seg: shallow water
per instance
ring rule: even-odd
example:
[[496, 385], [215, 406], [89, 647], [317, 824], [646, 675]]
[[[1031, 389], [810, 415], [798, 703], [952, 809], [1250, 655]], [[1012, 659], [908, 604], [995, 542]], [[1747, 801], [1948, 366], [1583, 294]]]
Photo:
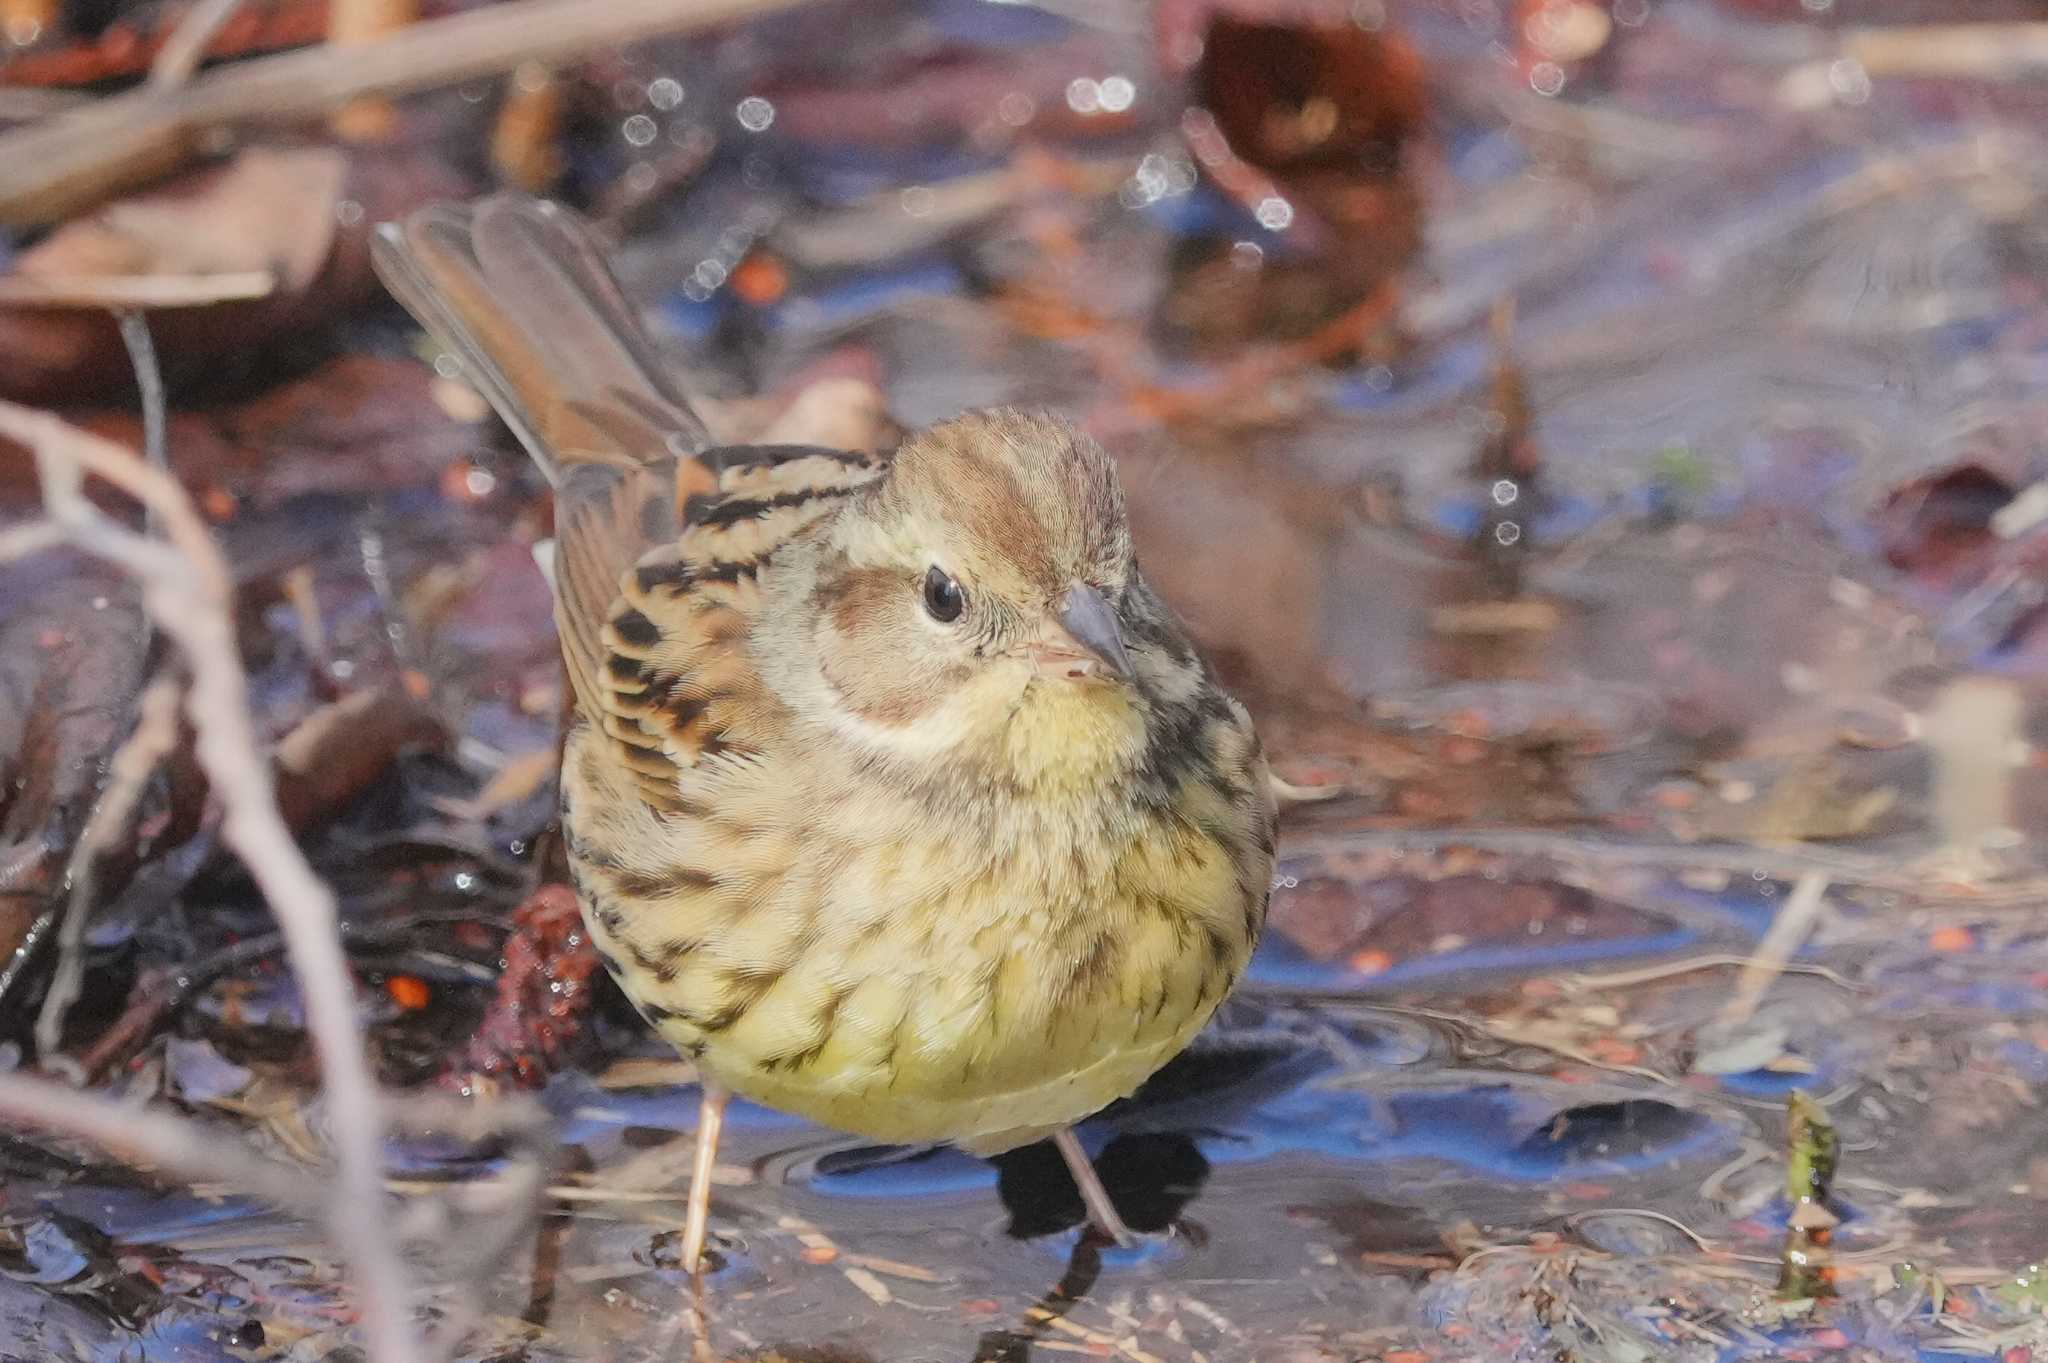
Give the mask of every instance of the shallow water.
[[[1144, 1246], [1107, 1252], [1080, 1236], [1081, 1206], [1048, 1148], [983, 1162], [947, 1151], [878, 1151], [760, 1109], [736, 1107], [721, 1154], [710, 1338], [732, 1356], [914, 1360], [1656, 1359], [2030, 1356], [2048, 1337], [2020, 1274], [2048, 1252], [2048, 1155], [2037, 1110], [2048, 1073], [2048, 933], [2041, 926], [2039, 767], [1982, 761], [2039, 733], [2038, 532], [1978, 539], [1938, 573], [1885, 509], [1894, 491], [1967, 460], [2027, 486], [2048, 452], [2048, 189], [2040, 85], [1877, 75], [1835, 65], [1835, 31], [1788, 7], [1680, 1], [1631, 9], [1603, 61], [1545, 97], [1507, 59], [1511, 20], [1490, 4], [1392, 6], [1430, 73], [1424, 255], [1402, 296], [1412, 350], [1386, 364], [1294, 369], [1250, 400], [1203, 402], [1219, 371], [1159, 351], [1150, 313], [1195, 198], [1116, 192], [1179, 156], [1142, 25], [1088, 26], [1017, 5], [866, 6], [901, 29], [834, 46], [834, 10], [785, 20], [717, 47], [636, 57], [619, 100], [674, 72], [689, 95], [660, 124], [727, 123], [747, 89], [772, 90], [777, 115], [627, 246], [625, 273], [708, 385], [771, 387], [829, 354], [868, 366], [908, 422], [991, 400], [1051, 402], [1081, 414], [1121, 453], [1147, 562], [1255, 708], [1283, 771], [1352, 792], [1291, 817], [1269, 935], [1239, 996], [1192, 1052], [1082, 1133]], [[535, 493], [513, 454], [478, 450], [501, 490], [465, 507], [419, 489], [252, 509], [230, 540], [245, 567], [285, 544], [313, 560], [337, 656], [429, 674], [470, 749], [410, 765], [315, 848], [359, 917], [510, 899], [546, 790], [481, 824], [432, 815], [473, 757], [546, 745], [544, 587], [503, 526]], [[315, 1231], [234, 1197], [167, 1192], [131, 1173], [0, 1140], [0, 1354], [115, 1360], [348, 1357], [337, 1268]], [[689, 1344], [676, 1251], [696, 1093], [654, 1049], [609, 1025], [601, 1074], [558, 1074], [543, 1095], [563, 1143], [539, 1226], [497, 1246], [492, 1213], [461, 1210], [420, 1271], [476, 1361], [681, 1358]], [[1771, 1299], [1783, 1230], [1783, 1099], [1795, 1086], [1823, 1099], [1842, 1135], [1840, 1300], [1790, 1308]], [[1510, 294], [1542, 472], [1507, 501], [1470, 467], [1493, 410], [1488, 312]], [[1022, 164], [1000, 95], [1053, 102], [1127, 74], [1133, 118], [1100, 128], [1080, 108], [1036, 143], [1099, 193]], [[1829, 879], [1827, 907], [1739, 1026], [1713, 1024], [1802, 874]], [[261, 973], [218, 984], [179, 1025], [232, 1051], [252, 1018], [290, 1035], [291, 991]], [[476, 942], [450, 946], [435, 1012], [380, 1032], [387, 1069], [474, 1019]], [[423, 637], [394, 636], [378, 573], [405, 584], [458, 560], [486, 566]], [[1995, 676], [2022, 698], [2014, 733], [1955, 737], [1941, 699], [1970, 675]], [[408, 1206], [516, 1160], [407, 1146]], [[758, 306], [715, 286], [757, 239], [792, 263], [790, 291]], [[243, 1091], [228, 1111], [285, 1150], [319, 1112]], [[2023, 834], [1959, 854], [1984, 828], [1955, 790], [1992, 791], [1990, 821]], [[273, 659], [262, 704], [287, 714], [310, 703]], [[578, 173], [601, 182], [631, 151], [604, 141]], [[1831, 97], [1793, 108], [1786, 82], [1819, 70]], [[1163, 428], [1145, 398], [1164, 388], [1196, 402]], [[1074, 327], [1018, 322], [1024, 291]], [[201, 883], [193, 907], [240, 904], [235, 885]], [[1469, 608], [1507, 601], [1521, 613], [1474, 631]], [[237, 1052], [289, 1096], [295, 1068]]]

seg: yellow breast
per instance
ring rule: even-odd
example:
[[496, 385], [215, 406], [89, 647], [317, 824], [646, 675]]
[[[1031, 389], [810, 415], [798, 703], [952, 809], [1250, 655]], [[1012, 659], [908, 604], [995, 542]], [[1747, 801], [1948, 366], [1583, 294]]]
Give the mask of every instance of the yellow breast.
[[1244, 968], [1262, 919], [1271, 855], [1253, 839], [1232, 843], [1233, 813], [1217, 791], [1191, 780], [1161, 815], [1111, 801], [1081, 808], [1038, 801], [944, 814], [875, 792], [861, 801], [802, 801], [815, 815], [809, 827], [792, 827], [787, 772], [740, 772], [705, 813], [662, 816], [608, 796], [604, 764], [581, 761], [573, 739], [565, 776], [565, 813], [577, 879], [594, 937], [624, 989], [664, 1035], [720, 1082], [753, 1100], [880, 1141], [951, 1141], [978, 1151], [1001, 1150], [1075, 1121], [1136, 1088], [1200, 1029]]

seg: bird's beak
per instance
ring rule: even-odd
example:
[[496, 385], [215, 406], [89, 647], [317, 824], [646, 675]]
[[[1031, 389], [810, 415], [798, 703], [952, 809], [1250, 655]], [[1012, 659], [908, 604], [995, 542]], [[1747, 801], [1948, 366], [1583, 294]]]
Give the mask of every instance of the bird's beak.
[[1080, 679], [1104, 673], [1128, 682], [1133, 676], [1133, 664], [1124, 642], [1113, 609], [1101, 593], [1089, 586], [1075, 585], [1062, 596], [1055, 609], [1056, 624], [1048, 626], [1045, 636], [1031, 646], [1031, 658], [1043, 676], [1054, 678]]

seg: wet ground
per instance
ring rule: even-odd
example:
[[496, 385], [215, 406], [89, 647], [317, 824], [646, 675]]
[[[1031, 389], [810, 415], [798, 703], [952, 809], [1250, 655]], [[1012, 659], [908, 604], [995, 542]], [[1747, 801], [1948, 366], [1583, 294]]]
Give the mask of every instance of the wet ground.
[[[586, 139], [569, 183], [591, 195], [707, 127], [722, 147], [682, 200], [628, 215], [623, 273], [705, 387], [775, 393], [823, 370], [871, 376], [906, 424], [993, 400], [1054, 403], [1084, 418], [1124, 458], [1143, 554], [1255, 711], [1283, 774], [1345, 793], [1291, 813], [1268, 938], [1241, 993], [1196, 1048], [1083, 1134], [1144, 1246], [1108, 1251], [1080, 1235], [1081, 1206], [1049, 1148], [984, 1162], [946, 1151], [875, 1150], [760, 1109], [737, 1108], [721, 1152], [709, 1329], [730, 1356], [853, 1360], [1573, 1360], [2035, 1357], [2048, 1343], [2032, 1262], [2048, 1255], [2048, 867], [2042, 864], [2043, 519], [2027, 493], [2048, 467], [2048, 87], [1998, 67], [1888, 68], [1825, 5], [1616, 2], [1596, 52], [1564, 62], [1529, 44], [1529, 5], [1354, 5], [1359, 32], [1403, 35], [1426, 71], [1426, 122], [1403, 133], [1397, 175], [1362, 176], [1392, 234], [1419, 203], [1420, 256], [1340, 281], [1252, 341], [1196, 308], [1195, 241], [1276, 290], [1300, 245], [1195, 174], [1149, 27], [1135, 16], [938, 0], [904, 9], [823, 7], [711, 45], [651, 49], [615, 64], [612, 123]], [[396, 315], [370, 312], [288, 397], [207, 395], [173, 461], [216, 509], [248, 594], [245, 622], [265, 725], [280, 736], [365, 695], [384, 717], [369, 770], [302, 781], [298, 821], [342, 893], [386, 1080], [425, 1085], [484, 1010], [506, 924], [544, 844], [556, 688], [535, 539], [542, 491], [516, 451], [435, 392]], [[537, 1228], [474, 1192], [531, 1165], [522, 1151], [409, 1137], [397, 1150], [406, 1209], [444, 1217], [419, 1265], [468, 1360], [673, 1359], [689, 1348], [677, 1251], [695, 1101], [689, 1073], [601, 998], [597, 1023], [539, 1094], [557, 1129]], [[144, 1360], [349, 1358], [334, 1256], [315, 1232], [223, 1190], [176, 1191], [47, 1141], [0, 1140], [0, 1357]], [[236, 1122], [290, 1158], [320, 1147], [293, 992], [261, 945], [262, 912], [198, 830], [173, 828], [94, 929], [102, 950], [67, 1047], [118, 1084]], [[1787, 1222], [1785, 1100], [1797, 1088], [1822, 1102], [1840, 1135], [1830, 1298], [1777, 1293]], [[24, 638], [84, 637], [126, 589], [43, 566], [44, 595], [5, 625]], [[1284, 346], [1396, 277], [1399, 320], [1324, 364]], [[127, 627], [75, 668], [96, 677], [141, 646]], [[131, 1045], [93, 1048], [117, 1015], [155, 999]]]

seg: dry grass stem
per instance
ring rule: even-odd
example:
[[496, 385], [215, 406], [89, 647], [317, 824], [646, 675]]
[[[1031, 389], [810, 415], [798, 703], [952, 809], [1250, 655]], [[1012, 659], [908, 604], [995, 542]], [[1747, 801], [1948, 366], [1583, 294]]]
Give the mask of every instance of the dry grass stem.
[[[127, 570], [142, 587], [146, 608], [185, 655], [192, 676], [188, 710], [196, 731], [196, 756], [224, 810], [221, 837], [244, 863], [279, 922], [302, 994], [328, 1097], [336, 1162], [328, 1224], [355, 1272], [369, 1355], [379, 1363], [415, 1363], [423, 1357], [411, 1323], [407, 1276], [387, 1227], [381, 1172], [383, 1108], [357, 1033], [352, 985], [341, 943], [333, 895], [311, 870], [278, 812], [270, 769], [254, 734], [233, 625], [233, 582], [226, 562], [185, 491], [167, 472], [149, 467], [129, 451], [48, 415], [0, 402], [0, 434], [35, 451], [48, 518], [74, 544]], [[143, 503], [163, 524], [167, 543], [145, 538], [99, 511], [83, 494], [87, 475], [100, 478]]]
[[[168, 469], [166, 396], [154, 342], [146, 314], [138, 310], [122, 309], [114, 314], [136, 378], [144, 437], [143, 457], [150, 466], [159, 470]], [[154, 510], [148, 510], [144, 528], [152, 535], [159, 529]]]
[[344, 44], [359, 44], [375, 40], [409, 25], [418, 18], [418, 0], [329, 0], [327, 35], [330, 42]]
[[[411, 25], [418, 17], [416, 0], [329, 0], [327, 33], [330, 44], [342, 46], [368, 44]], [[335, 134], [346, 141], [378, 141], [390, 139], [396, 128], [398, 115], [388, 99], [373, 97], [354, 100], [336, 111], [329, 122]]]
[[159, 50], [149, 72], [149, 85], [163, 90], [174, 89], [186, 83], [197, 70], [208, 48], [226, 23], [241, 7], [243, 0], [200, 0], [199, 4], [186, 14]]
[[0, 1073], [0, 1121], [86, 1141], [127, 1162], [198, 1184], [217, 1184], [244, 1190], [288, 1211], [316, 1219], [324, 1212], [319, 1181], [308, 1177], [306, 1171], [259, 1154], [231, 1130], [69, 1088], [63, 1084], [18, 1073]]
[[142, 693], [136, 727], [110, 760], [106, 781], [72, 852], [65, 873], [71, 891], [59, 935], [59, 958], [36, 1023], [36, 1051], [45, 1058], [58, 1056], [64, 1018], [78, 994], [83, 975], [84, 938], [97, 887], [97, 866], [101, 856], [128, 827], [150, 776], [176, 745], [182, 685], [170, 676], [159, 676]]
[[1825, 902], [1829, 881], [1823, 873], [1809, 871], [1799, 878], [1738, 979], [1736, 991], [1716, 1017], [1715, 1026], [1730, 1029], [1748, 1020], [1773, 982], [1783, 973], [1784, 967], [1811, 934]]
[[81, 91], [28, 86], [0, 86], [0, 122], [19, 122], [50, 117], [91, 103], [93, 96]]
[[[1747, 968], [1762, 963], [1763, 958], [1750, 955], [1708, 954], [1631, 970], [1595, 973], [1573, 973], [1557, 977], [1560, 984], [1569, 991], [1592, 991], [1632, 987], [1705, 970], [1735, 967]], [[1836, 971], [1823, 966], [1785, 962], [1776, 967], [1779, 974], [1793, 974], [1818, 978], [1844, 990], [1861, 991], [1865, 988]]]
[[509, 78], [508, 89], [492, 129], [490, 152], [492, 166], [505, 182], [532, 193], [545, 193], [559, 179], [564, 165], [561, 144], [567, 101], [563, 85], [545, 65], [525, 62]]
[[182, 88], [127, 92], [0, 137], [0, 226], [40, 225], [71, 215], [112, 193], [176, 167], [207, 132], [247, 123], [288, 121], [323, 114], [367, 94], [391, 95], [503, 73], [527, 61], [555, 64], [597, 49], [662, 34], [695, 31], [795, 6], [802, 0], [611, 0], [599, 6], [586, 0], [515, 0], [420, 23], [362, 45], [333, 45], [265, 57], [198, 74]]
[[155, 309], [190, 307], [261, 298], [276, 290], [276, 278], [267, 270], [206, 275], [61, 276], [0, 275], [0, 306], [35, 308]]
[[1944, 25], [1907, 24], [1849, 30], [1842, 38], [1843, 55], [1859, 63], [1872, 76], [1944, 77], [1989, 80], [2007, 80], [2048, 70], [2048, 21]]

